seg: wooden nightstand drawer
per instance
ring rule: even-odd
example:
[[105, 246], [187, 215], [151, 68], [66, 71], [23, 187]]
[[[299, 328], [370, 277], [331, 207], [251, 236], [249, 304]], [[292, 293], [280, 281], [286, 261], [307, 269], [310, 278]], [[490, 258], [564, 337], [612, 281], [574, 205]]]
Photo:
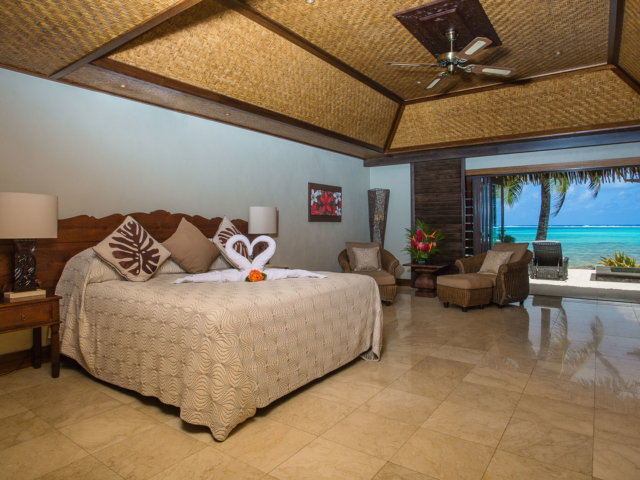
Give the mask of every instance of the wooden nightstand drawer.
[[0, 313], [0, 330], [16, 328], [55, 322], [53, 311], [54, 304], [57, 308], [57, 303], [48, 302], [34, 305], [26, 306], [16, 303], [14, 308], [5, 308]]

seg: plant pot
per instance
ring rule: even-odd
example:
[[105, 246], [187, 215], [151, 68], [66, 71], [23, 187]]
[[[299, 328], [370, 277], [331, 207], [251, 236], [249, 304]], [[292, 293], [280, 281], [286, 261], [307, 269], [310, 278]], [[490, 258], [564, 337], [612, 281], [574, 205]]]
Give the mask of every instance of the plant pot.
[[427, 263], [426, 259], [420, 259], [416, 262], [421, 265], [426, 265]]

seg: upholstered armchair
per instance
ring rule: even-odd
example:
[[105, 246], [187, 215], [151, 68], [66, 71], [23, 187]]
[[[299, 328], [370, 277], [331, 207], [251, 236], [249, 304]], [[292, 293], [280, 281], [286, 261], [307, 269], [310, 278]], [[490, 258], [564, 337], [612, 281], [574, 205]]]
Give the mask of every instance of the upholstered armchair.
[[382, 270], [378, 271], [364, 271], [356, 272], [351, 270], [346, 248], [338, 255], [338, 261], [342, 269], [343, 273], [351, 273], [365, 275], [372, 277], [378, 285], [381, 299], [386, 305], [390, 305], [395, 299], [397, 292], [397, 287], [395, 273], [396, 268], [401, 264], [388, 250], [380, 249], [381, 259], [381, 264]]
[[471, 306], [478, 306], [483, 307], [491, 302], [496, 303], [500, 308], [507, 304], [518, 302], [522, 304], [529, 294], [529, 275], [528, 266], [533, 256], [532, 252], [526, 249], [527, 244], [495, 244], [494, 251], [506, 251], [515, 250], [513, 255], [517, 260], [500, 266], [497, 275], [483, 274], [476, 273], [481, 269], [486, 253], [458, 260], [454, 263], [460, 271], [459, 275], [438, 276], [437, 296], [447, 308], [450, 302], [461, 306], [464, 312]]

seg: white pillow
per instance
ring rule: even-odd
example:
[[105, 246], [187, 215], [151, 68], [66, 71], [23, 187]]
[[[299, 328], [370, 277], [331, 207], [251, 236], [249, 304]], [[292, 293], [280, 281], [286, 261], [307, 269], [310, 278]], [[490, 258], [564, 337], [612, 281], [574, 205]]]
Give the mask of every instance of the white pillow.
[[509, 262], [514, 252], [501, 252], [490, 250], [487, 252], [482, 265], [478, 273], [485, 274], [497, 274], [499, 267]]

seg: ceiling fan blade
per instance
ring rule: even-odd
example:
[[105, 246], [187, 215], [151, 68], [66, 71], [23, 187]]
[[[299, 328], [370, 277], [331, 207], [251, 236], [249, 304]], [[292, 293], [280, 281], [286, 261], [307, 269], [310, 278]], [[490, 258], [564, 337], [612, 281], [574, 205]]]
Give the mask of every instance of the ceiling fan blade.
[[466, 61], [474, 55], [480, 52], [490, 45], [492, 42], [491, 40], [485, 37], [477, 37], [460, 52], [456, 54], [457, 58], [463, 61]]
[[463, 67], [466, 72], [471, 73], [476, 73], [496, 75], [507, 77], [513, 75], [516, 71], [516, 69], [509, 68], [505, 67], [501, 67], [481, 65], [467, 65], [469, 66]]
[[386, 62], [386, 65], [397, 66], [401, 66], [422, 67], [436, 67], [439, 65], [434, 64], [418, 63], [414, 63], [394, 62]]
[[434, 88], [444, 77], [448, 75], [447, 72], [442, 72], [431, 81], [424, 89], [427, 90]]

